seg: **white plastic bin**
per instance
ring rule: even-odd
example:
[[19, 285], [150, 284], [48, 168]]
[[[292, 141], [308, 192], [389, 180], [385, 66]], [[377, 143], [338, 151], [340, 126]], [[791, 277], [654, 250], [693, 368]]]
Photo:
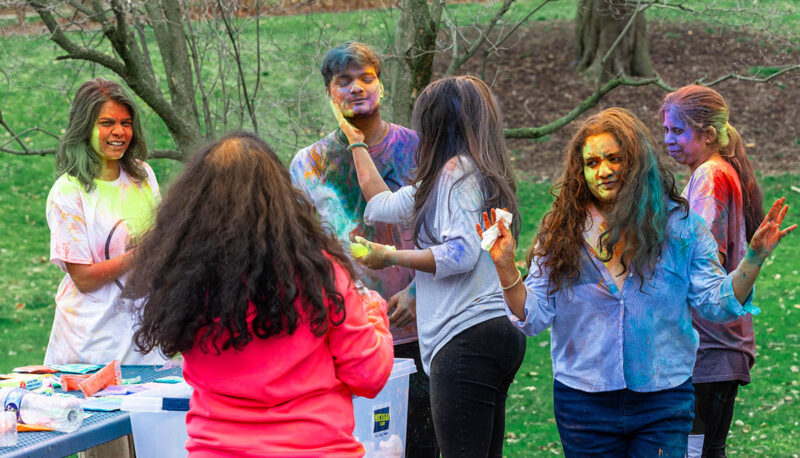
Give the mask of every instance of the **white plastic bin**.
[[413, 360], [396, 358], [388, 382], [381, 392], [373, 399], [354, 397], [353, 402], [355, 421], [355, 427], [353, 433], [356, 439], [364, 445], [366, 452], [366, 458], [377, 457], [404, 457], [408, 406], [409, 376], [417, 370]]
[[182, 458], [188, 455], [185, 446], [188, 436], [186, 430], [185, 417], [188, 410], [192, 389], [186, 382], [176, 383], [127, 396], [123, 399], [121, 410], [129, 412], [136, 454], [139, 457]]
[[[192, 390], [191, 386], [184, 382], [153, 389], [124, 397], [120, 408], [129, 413], [137, 457], [182, 458], [188, 455], [184, 445], [188, 438], [185, 422]], [[417, 370], [412, 359], [396, 358], [394, 362], [392, 372], [384, 389], [373, 399], [354, 397], [353, 402], [355, 421], [354, 435], [365, 447], [367, 458], [378, 457], [403, 457], [406, 435], [409, 376]]]

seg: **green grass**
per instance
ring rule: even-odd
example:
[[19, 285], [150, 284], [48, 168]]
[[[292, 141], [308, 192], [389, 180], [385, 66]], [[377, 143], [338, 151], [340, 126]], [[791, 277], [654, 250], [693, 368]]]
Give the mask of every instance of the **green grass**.
[[[53, 296], [63, 275], [59, 269], [45, 260], [49, 251], [49, 234], [44, 217], [44, 203], [55, 172], [49, 159], [6, 157], [0, 161], [0, 206], [4, 211], [0, 224], [0, 240], [4, 241], [0, 253], [0, 328], [0, 372], [6, 372], [19, 365], [41, 363], [47, 343], [54, 310]], [[753, 383], [741, 389], [734, 420], [743, 422], [732, 427], [729, 454], [779, 456], [792, 454], [796, 446], [792, 438], [800, 391], [798, 387], [798, 338], [800, 322], [800, 283], [796, 253], [800, 252], [800, 235], [794, 234], [785, 240], [765, 265], [757, 284], [756, 303], [764, 310], [756, 319], [757, 360], [752, 375]], [[560, 452], [560, 445], [552, 411], [552, 372], [549, 351], [549, 331], [529, 340], [525, 360], [510, 391], [507, 407], [506, 456], [530, 456]], [[521, 180], [518, 192], [523, 220], [517, 258], [522, 260], [533, 238], [537, 224], [550, 206], [549, 183]], [[789, 187], [800, 179], [797, 174], [761, 178], [766, 203], [784, 194], [793, 202], [799, 199]], [[151, 163], [165, 188], [181, 167], [173, 161], [158, 160]], [[797, 212], [788, 214], [787, 221], [800, 221]], [[759, 439], [764, 434], [769, 440]]]

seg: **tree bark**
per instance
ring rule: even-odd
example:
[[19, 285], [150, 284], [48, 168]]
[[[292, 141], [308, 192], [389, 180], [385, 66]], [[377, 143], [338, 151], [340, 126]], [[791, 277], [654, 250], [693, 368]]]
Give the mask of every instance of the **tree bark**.
[[404, 0], [401, 6], [401, 13], [396, 26], [393, 46], [392, 46], [394, 58], [390, 63], [391, 89], [389, 95], [392, 106], [392, 122], [408, 126], [410, 122], [414, 102], [419, 94], [431, 80], [432, 74], [433, 59], [436, 52], [436, 41], [442, 10], [442, 2], [435, 0], [429, 6], [426, 0]]
[[647, 24], [641, 3], [622, 0], [581, 0], [578, 9], [576, 19], [577, 45], [577, 69], [588, 77], [597, 80], [601, 83], [620, 76], [645, 77], [654, 76], [653, 65], [649, 55], [647, 36]]

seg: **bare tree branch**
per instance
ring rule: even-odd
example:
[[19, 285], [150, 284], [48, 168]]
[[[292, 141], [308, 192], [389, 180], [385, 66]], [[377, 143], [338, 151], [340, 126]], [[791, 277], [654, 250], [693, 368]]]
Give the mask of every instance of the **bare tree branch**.
[[[24, 151], [15, 150], [4, 147], [0, 147], [0, 152], [20, 156], [39, 156], [52, 155], [57, 153], [57, 149], [53, 148], [37, 149], [33, 150], [27, 149]], [[164, 150], [160, 149], [158, 150], [150, 150], [148, 157], [150, 159], [163, 159], [180, 160], [184, 159], [184, 155], [182, 152], [175, 150]]]
[[[0, 124], [4, 128], [12, 135], [12, 139], [16, 141], [24, 151], [26, 154], [29, 150], [22, 140], [17, 136], [5, 122], [2, 116], [2, 112], [0, 112]], [[8, 143], [7, 141], [4, 145]]]
[[1, 152], [13, 155], [24, 156], [33, 156], [37, 155], [42, 156], [55, 154], [58, 151], [54, 148], [45, 149], [29, 150], [27, 149], [23, 151], [14, 150], [3, 147], [0, 147], [0, 152]]
[[556, 131], [563, 127], [575, 119], [584, 112], [593, 107], [607, 94], [616, 88], [623, 85], [628, 86], [642, 86], [651, 84], [664, 83], [658, 78], [651, 78], [634, 80], [623, 77], [619, 77], [609, 81], [600, 87], [591, 95], [566, 114], [552, 122], [542, 126], [534, 127], [504, 129], [505, 138], [538, 138]]
[[238, 40], [234, 34], [227, 14], [220, 0], [217, 0], [217, 2], [227, 33], [232, 45], [234, 53], [234, 59], [237, 66], [240, 85], [243, 93], [244, 101], [248, 111], [254, 131], [258, 134], [258, 124], [252, 101], [248, 96], [247, 85], [241, 63], [241, 56], [238, 47]]
[[554, 0], [544, 0], [543, 2], [533, 9], [523, 18], [519, 21], [505, 34], [498, 39], [493, 45], [494, 49], [500, 47], [519, 27], [530, 19], [531, 16], [537, 12], [548, 3]]
[[[69, 0], [67, 3], [78, 11], [84, 14], [85, 16], [90, 17], [94, 16], [94, 11], [84, 6], [81, 2], [74, 0]], [[97, 21], [100, 22], [102, 21]]]
[[741, 75], [735, 72], [731, 72], [719, 78], [708, 83], [705, 83], [703, 78], [696, 80], [695, 84], [703, 84], [710, 87], [720, 83], [729, 79], [733, 79], [759, 83], [765, 83], [778, 76], [792, 71], [800, 69], [800, 64], [796, 65], [786, 66], [780, 70], [773, 74], [763, 78], [752, 77]]
[[515, 0], [504, 0], [503, 3], [484, 29], [480, 31], [480, 35], [469, 47], [463, 54], [459, 55], [457, 46], [454, 39], [454, 46], [451, 61], [447, 69], [444, 74], [446, 76], [452, 75], [460, 66], [474, 55], [481, 47], [484, 44], [498, 22], [507, 12]]
[[256, 0], [255, 10], [256, 18], [256, 60], [257, 64], [256, 75], [256, 80], [254, 86], [252, 98], [255, 100], [259, 89], [261, 78], [261, 61], [260, 18], [260, 12], [259, 10], [260, 4], [259, 0]]
[[[623, 76], [619, 76], [600, 87], [590, 96], [566, 114], [552, 122], [542, 126], [504, 129], [505, 138], [538, 138], [556, 131], [572, 121], [589, 109], [593, 107], [607, 94], [619, 86], [638, 86], [653, 85], [668, 93], [678, 89], [667, 84], [659, 77], [640, 79], [630, 79]], [[702, 79], [696, 80], [694, 84], [702, 84], [709, 87], [730, 79], [735, 79], [757, 83], [765, 83], [780, 75], [800, 69], [800, 64], [786, 66], [774, 74], [761, 78], [745, 76], [732, 72], [708, 83], [704, 83]]]
[[52, 14], [52, 7], [48, 6], [37, 0], [29, 0], [28, 2], [36, 11], [42, 19], [51, 34], [51, 38], [63, 49], [67, 51], [68, 55], [57, 57], [56, 60], [69, 59], [80, 59], [95, 62], [108, 68], [124, 78], [127, 78], [127, 72], [123, 63], [108, 55], [97, 51], [79, 46], [66, 37]]

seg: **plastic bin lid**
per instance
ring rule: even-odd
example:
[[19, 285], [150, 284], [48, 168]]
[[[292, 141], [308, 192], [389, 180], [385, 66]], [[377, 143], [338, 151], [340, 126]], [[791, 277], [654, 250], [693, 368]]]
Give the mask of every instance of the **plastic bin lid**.
[[132, 412], [151, 412], [174, 411], [189, 411], [189, 399], [193, 391], [192, 387], [185, 382], [157, 388], [130, 395], [124, 397], [121, 406], [121, 410]]
[[389, 379], [390, 380], [415, 373], [417, 369], [413, 359], [409, 358], [395, 358], [391, 373]]

